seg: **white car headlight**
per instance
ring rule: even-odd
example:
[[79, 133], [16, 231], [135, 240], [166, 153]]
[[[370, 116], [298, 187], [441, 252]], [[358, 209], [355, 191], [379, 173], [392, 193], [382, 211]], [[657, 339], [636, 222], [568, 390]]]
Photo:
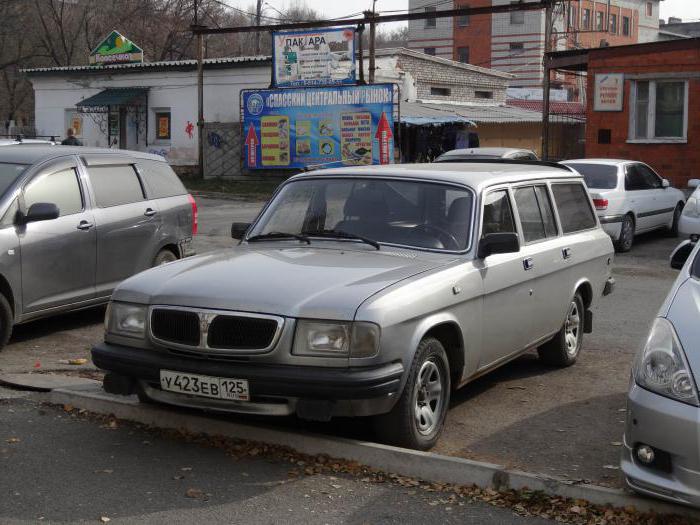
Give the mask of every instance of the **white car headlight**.
[[700, 204], [697, 197], [690, 197], [687, 201], [683, 209], [682, 215], [692, 218], [700, 218]]
[[140, 338], [145, 338], [145, 322], [148, 308], [144, 305], [116, 302], [110, 302], [106, 313], [105, 324], [106, 332], [127, 337]]
[[654, 322], [644, 347], [637, 357], [634, 367], [634, 374], [635, 382], [641, 387], [666, 397], [696, 406], [700, 406], [696, 386], [679, 339], [671, 322], [664, 318], [657, 318]]
[[293, 355], [319, 356], [352, 357], [371, 357], [377, 354], [380, 331], [378, 326], [372, 323], [360, 322], [346, 322], [299, 320], [296, 326], [296, 331], [293, 349]]

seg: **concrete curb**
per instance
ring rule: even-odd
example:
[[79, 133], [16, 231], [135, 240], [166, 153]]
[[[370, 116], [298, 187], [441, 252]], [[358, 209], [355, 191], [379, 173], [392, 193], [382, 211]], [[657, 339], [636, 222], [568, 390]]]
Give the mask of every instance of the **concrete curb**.
[[42, 394], [43, 399], [55, 404], [68, 404], [76, 408], [165, 429], [182, 429], [192, 432], [236, 438], [290, 447], [301, 453], [310, 455], [325, 454], [331, 457], [342, 458], [380, 469], [383, 471], [430, 481], [502, 489], [527, 489], [541, 491], [547, 494], [585, 500], [594, 504], [618, 507], [633, 507], [642, 512], [651, 511], [661, 514], [676, 514], [700, 519], [700, 511], [666, 502], [641, 497], [626, 491], [585, 484], [572, 484], [561, 480], [519, 471], [508, 470], [503, 466], [356, 440], [330, 437], [220, 420], [164, 408], [140, 404], [134, 397], [112, 396], [91, 385], [54, 390], [48, 394]]

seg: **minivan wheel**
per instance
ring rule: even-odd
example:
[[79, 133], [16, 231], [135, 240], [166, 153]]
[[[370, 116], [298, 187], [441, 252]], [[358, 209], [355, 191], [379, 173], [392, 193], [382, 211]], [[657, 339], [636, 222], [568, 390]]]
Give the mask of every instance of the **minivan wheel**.
[[159, 266], [177, 260], [178, 258], [173, 252], [168, 249], [163, 249], [155, 256], [153, 263], [153, 267]]
[[538, 349], [539, 359], [546, 364], [551, 366], [562, 367], [567, 367], [573, 365], [576, 361], [582, 347], [584, 328], [584, 304], [580, 294], [577, 292], [569, 304], [565, 321], [561, 329], [553, 339], [542, 345]]
[[12, 309], [8, 301], [3, 294], [0, 294], [0, 351], [4, 348], [8, 342], [11, 336], [14, 322], [13, 319]]
[[443, 345], [436, 338], [426, 337], [419, 343], [402, 395], [389, 413], [374, 417], [375, 429], [380, 440], [393, 445], [422, 450], [428, 450], [434, 446], [442, 431], [449, 403], [451, 389], [448, 360]]
[[624, 217], [622, 224], [619, 239], [614, 245], [618, 252], [627, 252], [632, 248], [635, 230], [634, 218], [629, 214]]

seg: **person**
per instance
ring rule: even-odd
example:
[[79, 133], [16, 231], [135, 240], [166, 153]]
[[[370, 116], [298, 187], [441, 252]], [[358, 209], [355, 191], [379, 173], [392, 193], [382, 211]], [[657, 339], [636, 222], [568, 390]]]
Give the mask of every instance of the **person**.
[[83, 145], [81, 141], [75, 137], [75, 132], [73, 128], [67, 128], [67, 136], [61, 143], [62, 145], [77, 146], [81, 146]]

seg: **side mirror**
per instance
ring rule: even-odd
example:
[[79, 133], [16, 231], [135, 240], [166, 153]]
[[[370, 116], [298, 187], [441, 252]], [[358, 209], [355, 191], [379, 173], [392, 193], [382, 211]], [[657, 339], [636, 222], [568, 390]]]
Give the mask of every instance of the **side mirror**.
[[233, 222], [231, 228], [231, 237], [234, 239], [241, 240], [245, 235], [247, 231], [250, 227], [252, 223]]
[[674, 250], [671, 255], [670, 260], [670, 264], [671, 268], [679, 270], [682, 269], [691, 253], [695, 247], [695, 243], [691, 242], [690, 240], [686, 240], [679, 244]]
[[22, 218], [22, 223], [26, 223], [49, 220], [58, 218], [60, 214], [59, 208], [54, 203], [39, 203], [32, 204], [26, 214]]
[[670, 183], [666, 178], [662, 179], [662, 188], [665, 188], [663, 189], [670, 187]]
[[512, 233], [494, 233], [486, 234], [479, 242], [477, 257], [484, 258], [492, 254], [509, 253], [514, 253], [519, 252], [520, 248], [518, 234], [510, 232]]
[[694, 189], [700, 186], [700, 179], [690, 179], [687, 184], [688, 186], [688, 188]]

